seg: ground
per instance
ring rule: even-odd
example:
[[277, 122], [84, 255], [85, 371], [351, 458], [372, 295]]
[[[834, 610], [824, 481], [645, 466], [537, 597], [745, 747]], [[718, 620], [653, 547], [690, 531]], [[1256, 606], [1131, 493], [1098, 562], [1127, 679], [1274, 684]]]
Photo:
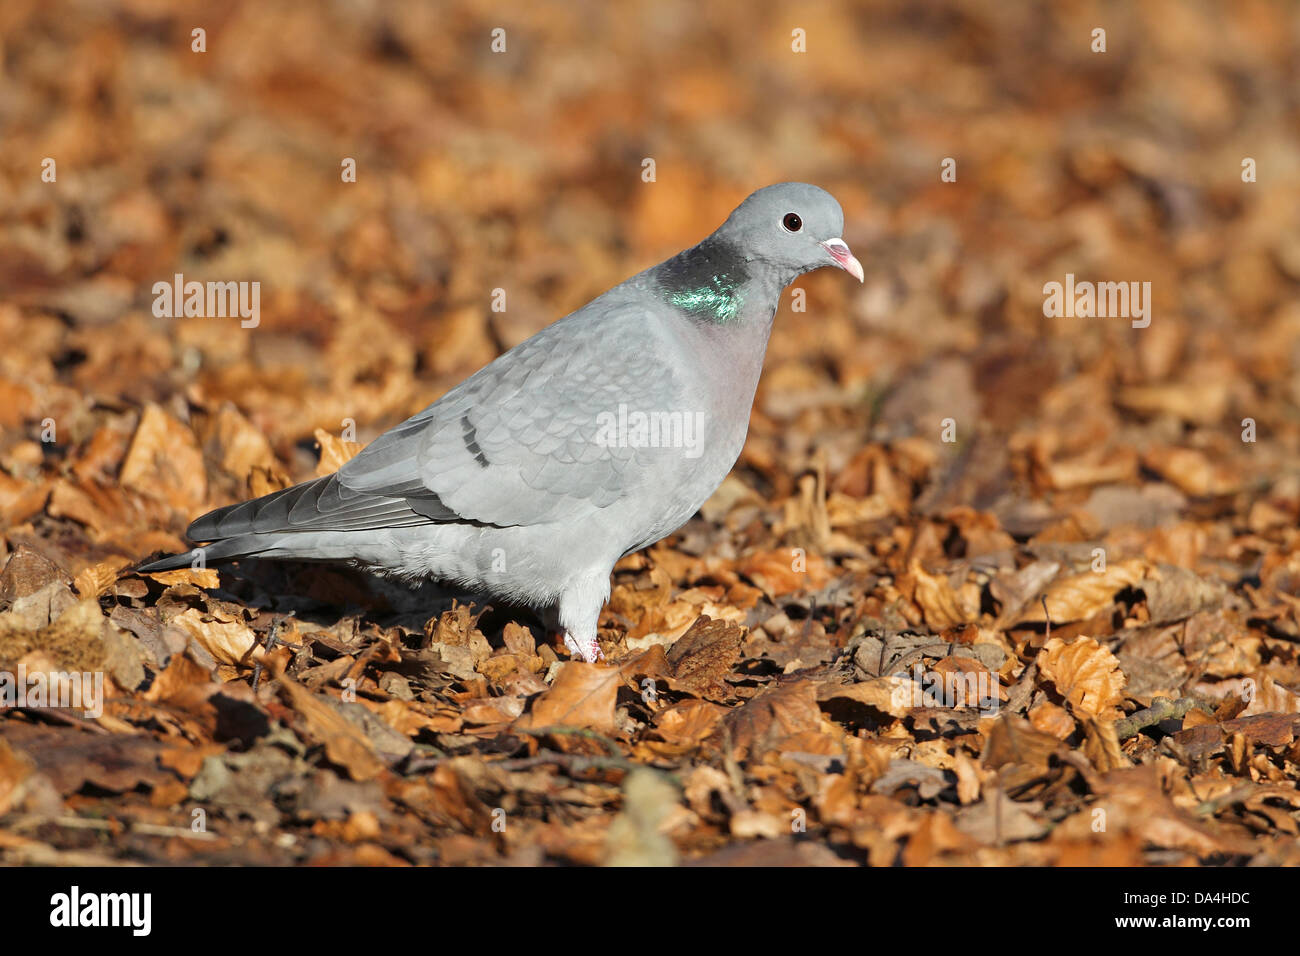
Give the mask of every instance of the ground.
[[[1300, 254], [1296, 8], [1286, 3], [748, 4], [337, 4], [6, 1], [0, 17], [0, 674], [104, 674], [102, 707], [7, 706], [0, 715], [0, 860], [9, 863], [354, 863], [1300, 864]], [[781, 305], [743, 456], [715, 496], [676, 535], [617, 566], [600, 630], [605, 664], [577, 663], [528, 613], [429, 585], [415, 592], [344, 568], [251, 562], [141, 577], [134, 563], [183, 548], [186, 523], [205, 510], [334, 470], [358, 448], [548, 322], [707, 234], [752, 188], [789, 178], [822, 184], [840, 200], [865, 286], [828, 270], [802, 278]], [[170, 287], [182, 281], [260, 282], [246, 315], [176, 315]], [[1099, 309], [1080, 308], [1086, 284], [1118, 282]]]

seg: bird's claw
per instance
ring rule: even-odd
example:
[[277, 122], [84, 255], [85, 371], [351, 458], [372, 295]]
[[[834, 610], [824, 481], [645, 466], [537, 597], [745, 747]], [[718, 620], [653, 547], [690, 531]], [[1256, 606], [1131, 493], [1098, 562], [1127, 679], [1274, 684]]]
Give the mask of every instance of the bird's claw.
[[597, 640], [593, 637], [589, 642], [581, 642], [565, 631], [564, 636], [564, 644], [571, 654], [580, 658], [587, 663], [594, 663], [599, 660], [603, 662], [605, 658]]

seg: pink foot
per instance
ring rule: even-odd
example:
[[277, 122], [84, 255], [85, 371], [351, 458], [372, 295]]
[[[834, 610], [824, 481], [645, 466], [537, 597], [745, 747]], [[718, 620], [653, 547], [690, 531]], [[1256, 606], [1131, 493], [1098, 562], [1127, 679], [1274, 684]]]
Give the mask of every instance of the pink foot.
[[587, 663], [594, 663], [598, 660], [605, 660], [598, 642], [594, 637], [587, 641], [580, 641], [565, 631], [564, 642], [566, 647], [572, 655], [579, 657]]

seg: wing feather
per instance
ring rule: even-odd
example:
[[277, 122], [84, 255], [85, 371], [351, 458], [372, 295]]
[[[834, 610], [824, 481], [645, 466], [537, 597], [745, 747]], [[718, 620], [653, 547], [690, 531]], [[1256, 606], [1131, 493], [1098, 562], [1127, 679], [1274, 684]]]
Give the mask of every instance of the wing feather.
[[342, 488], [355, 493], [416, 501], [430, 495], [461, 519], [502, 526], [518, 526], [575, 516], [585, 509], [602, 508], [617, 500], [646, 459], [638, 459], [638, 450], [601, 440], [622, 406], [644, 412], [672, 410], [680, 391], [674, 376], [670, 343], [644, 307], [599, 308], [600, 300], [554, 324], [496, 360], [417, 415], [383, 435], [346, 464], [338, 474]]

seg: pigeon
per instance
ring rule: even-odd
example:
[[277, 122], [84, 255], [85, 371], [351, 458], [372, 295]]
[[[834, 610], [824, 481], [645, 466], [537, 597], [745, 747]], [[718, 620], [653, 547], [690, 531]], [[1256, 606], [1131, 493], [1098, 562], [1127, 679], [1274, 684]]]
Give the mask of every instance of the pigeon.
[[863, 268], [844, 241], [841, 205], [823, 189], [804, 183], [782, 183], [759, 189], [743, 201], [717, 230], [695, 246], [630, 278], [498, 357], [419, 413], [379, 436], [333, 474], [202, 515], [185, 534], [198, 548], [139, 566], [146, 573], [243, 558], [345, 562], [411, 583], [431, 578], [537, 612], [573, 655], [591, 663], [603, 658], [596, 630], [615, 562], [670, 535], [690, 518], [719, 486], [740, 456], [779, 298], [794, 278], [824, 266], [836, 266], [863, 281]]

